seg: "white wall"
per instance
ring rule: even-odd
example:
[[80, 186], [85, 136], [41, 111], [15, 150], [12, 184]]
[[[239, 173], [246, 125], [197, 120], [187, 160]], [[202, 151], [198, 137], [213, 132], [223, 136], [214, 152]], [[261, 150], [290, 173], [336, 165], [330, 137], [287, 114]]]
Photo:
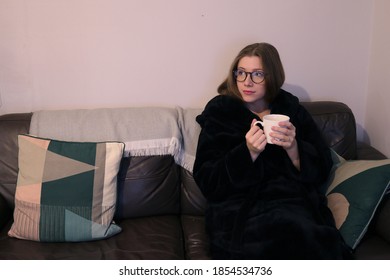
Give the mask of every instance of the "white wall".
[[390, 20], [389, 16], [390, 8], [390, 2], [387, 0], [375, 0], [375, 8], [371, 58], [370, 69], [368, 94], [367, 99], [367, 110], [365, 120], [365, 126], [367, 133], [364, 139], [390, 158], [390, 83], [390, 38], [389, 34], [390, 30]]
[[286, 89], [291, 90], [303, 100], [334, 100], [344, 102], [354, 111], [359, 128], [358, 137], [362, 139], [366, 108], [370, 45], [374, 0], [270, 0], [142, 0], [0, 0], [0, 92], [1, 102], [0, 113], [21, 112], [45, 109], [132, 106], [164, 106], [203, 107], [208, 100], [216, 94], [216, 88], [225, 76], [233, 58], [241, 48], [250, 43], [264, 41], [272, 43], [279, 49], [286, 71]]

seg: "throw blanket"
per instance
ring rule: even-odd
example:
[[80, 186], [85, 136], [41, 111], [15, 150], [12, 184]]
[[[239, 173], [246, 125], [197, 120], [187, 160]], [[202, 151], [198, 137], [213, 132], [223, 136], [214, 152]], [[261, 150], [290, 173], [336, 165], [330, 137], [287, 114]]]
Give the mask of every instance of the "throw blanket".
[[167, 154], [173, 155], [177, 162], [181, 156], [181, 145], [182, 139], [180, 131], [178, 127], [178, 111], [174, 108], [162, 108], [145, 107], [141, 108], [111, 108], [64, 110], [47, 110], [34, 112], [31, 122], [30, 129], [30, 134], [41, 137], [67, 141], [90, 142], [115, 141], [124, 142], [126, 146], [125, 150], [126, 156], [166, 155]]
[[178, 164], [179, 164], [186, 169], [192, 173], [193, 169], [198, 141], [199, 136], [201, 128], [199, 124], [196, 121], [196, 116], [200, 114], [204, 109], [184, 109], [178, 108], [179, 116], [179, 124], [183, 139], [181, 151]]
[[41, 137], [66, 141], [91, 142], [114, 141], [120, 141], [125, 143], [125, 156], [170, 155], [174, 156], [175, 162], [186, 169], [192, 172], [196, 151], [200, 127], [194, 118], [203, 111], [199, 109], [184, 109], [180, 107], [172, 108], [150, 107], [108, 108], [64, 110], [46, 110], [34, 112], [32, 118], [30, 126], [30, 134]]

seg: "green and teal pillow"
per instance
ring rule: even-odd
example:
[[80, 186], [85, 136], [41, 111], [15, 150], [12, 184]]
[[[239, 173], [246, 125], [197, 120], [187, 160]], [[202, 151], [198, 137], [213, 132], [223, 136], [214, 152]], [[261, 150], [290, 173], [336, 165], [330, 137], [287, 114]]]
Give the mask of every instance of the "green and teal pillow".
[[339, 230], [345, 241], [352, 249], [355, 249], [363, 237], [382, 199], [390, 185], [390, 159], [382, 160], [355, 160], [348, 161], [339, 156], [334, 155], [334, 167], [327, 190], [328, 206], [332, 212], [336, 222], [336, 226]]
[[117, 176], [124, 149], [124, 143], [116, 142], [102, 142], [98, 143], [80, 142], [69, 142], [40, 138], [27, 135], [19, 135], [18, 139], [19, 149], [19, 168], [15, 198], [14, 222], [8, 234], [12, 237], [45, 242], [73, 242], [97, 240], [107, 238], [120, 232], [121, 228], [113, 222], [116, 204], [117, 188]]

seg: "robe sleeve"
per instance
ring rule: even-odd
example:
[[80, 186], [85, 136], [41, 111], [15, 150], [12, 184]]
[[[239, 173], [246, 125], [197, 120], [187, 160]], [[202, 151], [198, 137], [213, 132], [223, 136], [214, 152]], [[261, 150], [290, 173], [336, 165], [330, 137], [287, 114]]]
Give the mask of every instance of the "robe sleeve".
[[[263, 176], [261, 158], [253, 162], [248, 149], [246, 145], [245, 134], [237, 125], [230, 122], [227, 126], [225, 119], [216, 114], [203, 119], [201, 132], [199, 136], [195, 163], [194, 164], [193, 175], [195, 180], [205, 197], [210, 200], [221, 200], [236, 193], [243, 193], [244, 188], [251, 188], [252, 183], [259, 182], [259, 178]], [[250, 120], [245, 128], [249, 130], [250, 124]]]
[[220, 200], [235, 193], [242, 192], [244, 188], [249, 188], [251, 181], [258, 182], [257, 178], [262, 176], [262, 170], [261, 165], [257, 162], [253, 163], [245, 142], [239, 144], [231, 149], [226, 149], [222, 145], [218, 145], [218, 137], [212, 141], [208, 140], [207, 131], [202, 130], [199, 138], [197, 156], [194, 165], [194, 178], [199, 187], [206, 198], [212, 200]]
[[300, 106], [296, 116], [296, 129], [298, 146], [300, 159], [300, 172], [291, 175], [305, 184], [318, 186], [319, 187], [328, 179], [332, 165], [332, 161], [329, 147], [326, 144], [319, 129], [311, 116], [304, 107]]

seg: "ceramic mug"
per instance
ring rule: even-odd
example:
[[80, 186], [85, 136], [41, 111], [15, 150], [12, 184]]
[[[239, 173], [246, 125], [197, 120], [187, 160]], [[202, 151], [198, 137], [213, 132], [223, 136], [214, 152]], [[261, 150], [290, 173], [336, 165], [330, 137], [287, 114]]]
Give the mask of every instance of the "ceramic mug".
[[288, 121], [290, 118], [288, 116], [280, 114], [271, 114], [263, 116], [263, 121], [257, 121], [253, 124], [255, 125], [259, 122], [262, 126], [267, 140], [267, 143], [272, 144], [272, 137], [269, 135], [272, 131], [272, 127], [275, 126], [279, 126], [279, 122], [284, 121]]

